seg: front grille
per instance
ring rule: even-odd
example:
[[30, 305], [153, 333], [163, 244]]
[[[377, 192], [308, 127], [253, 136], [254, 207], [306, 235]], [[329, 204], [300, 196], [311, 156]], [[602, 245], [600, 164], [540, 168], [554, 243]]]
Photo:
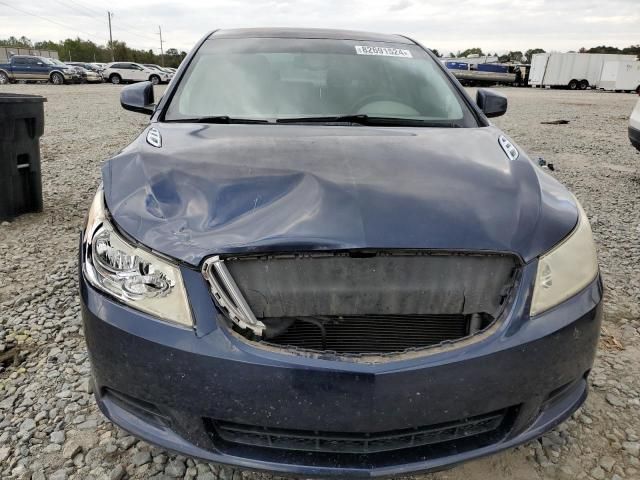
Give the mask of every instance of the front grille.
[[259, 447], [269, 449], [305, 452], [345, 454], [350, 455], [368, 455], [434, 445], [455, 444], [462, 440], [483, 439], [497, 440], [505, 433], [507, 409], [489, 414], [466, 418], [458, 421], [415, 428], [365, 434], [321, 432], [269, 428], [205, 419], [205, 425], [216, 445], [220, 444], [220, 440], [228, 445]]
[[519, 264], [515, 256], [499, 254], [466, 254], [420, 251], [359, 251], [306, 252], [283, 254], [262, 254], [209, 258], [203, 269], [216, 302], [237, 331], [248, 339], [276, 346], [349, 354], [364, 354], [399, 353], [461, 339], [487, 328], [500, 314], [515, 285]]
[[[296, 318], [286, 330], [268, 341], [274, 345], [312, 350], [335, 352], [341, 354], [376, 354], [398, 352], [425, 347], [462, 338], [469, 334], [471, 316], [465, 315], [370, 315], [364, 316], [330, 317], [310, 317]], [[286, 321], [278, 319], [264, 319], [267, 326]]]

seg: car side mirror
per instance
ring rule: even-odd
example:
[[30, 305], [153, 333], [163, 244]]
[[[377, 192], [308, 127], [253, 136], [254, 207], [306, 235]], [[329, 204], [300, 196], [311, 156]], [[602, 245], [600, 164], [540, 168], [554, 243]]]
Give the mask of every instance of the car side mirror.
[[476, 103], [487, 117], [496, 117], [504, 115], [507, 112], [508, 102], [507, 98], [503, 95], [489, 89], [478, 89], [476, 99]]
[[121, 90], [120, 99], [121, 105], [124, 109], [140, 113], [152, 114], [155, 110], [153, 86], [150, 81], [145, 81], [126, 86]]

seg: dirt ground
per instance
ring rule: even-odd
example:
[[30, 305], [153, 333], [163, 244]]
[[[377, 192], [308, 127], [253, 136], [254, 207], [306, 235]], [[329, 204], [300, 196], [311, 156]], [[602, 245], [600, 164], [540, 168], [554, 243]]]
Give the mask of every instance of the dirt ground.
[[[64, 86], [32, 85], [0, 85], [0, 91], [46, 95], [46, 130], [41, 142], [45, 211], [39, 214], [30, 214], [0, 225], [0, 354], [16, 346], [20, 353], [15, 363], [0, 365], [0, 477], [33, 480], [153, 478], [220, 479], [268, 479], [269, 475], [235, 471], [175, 455], [136, 440], [106, 421], [95, 407], [89, 382], [89, 365], [82, 335], [75, 278], [78, 234], [91, 198], [100, 180], [100, 164], [131, 141], [145, 125], [146, 116], [125, 112], [119, 105], [119, 86], [105, 85]], [[552, 90], [501, 88], [509, 100], [509, 113], [495, 121], [533, 158], [542, 157], [556, 168], [553, 174], [576, 194], [591, 219], [606, 287], [604, 321], [598, 357], [590, 378], [591, 392], [585, 406], [569, 420], [540, 439], [504, 453], [421, 478], [435, 480], [640, 479], [640, 156], [627, 141], [627, 120], [638, 97], [630, 94]], [[567, 125], [541, 125], [541, 121], [569, 120]]]

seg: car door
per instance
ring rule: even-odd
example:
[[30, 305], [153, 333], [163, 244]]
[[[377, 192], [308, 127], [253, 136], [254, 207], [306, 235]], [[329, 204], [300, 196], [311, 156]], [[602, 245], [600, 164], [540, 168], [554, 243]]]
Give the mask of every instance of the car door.
[[108, 71], [109, 75], [113, 73], [117, 73], [121, 78], [122, 80], [127, 81], [131, 80], [129, 72], [128, 65], [121, 63], [115, 63], [109, 67]]
[[147, 80], [149, 75], [146, 71], [141, 65], [137, 64], [133, 63], [135, 64], [131, 64], [131, 73], [134, 78], [133, 79], [137, 81], [142, 81]]
[[13, 74], [17, 80], [30, 80], [33, 78], [32, 75], [31, 66], [28, 61], [28, 57], [13, 57], [11, 60], [11, 66]]
[[31, 68], [32, 75], [32, 79], [37, 80], [49, 80], [49, 74], [51, 69], [51, 65], [45, 64], [42, 59], [34, 57], [27, 59], [29, 64]]

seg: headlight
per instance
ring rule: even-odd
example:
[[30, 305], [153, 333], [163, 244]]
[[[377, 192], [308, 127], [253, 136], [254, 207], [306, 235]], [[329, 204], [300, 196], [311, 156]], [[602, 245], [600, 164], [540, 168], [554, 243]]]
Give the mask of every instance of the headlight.
[[160, 319], [187, 327], [192, 327], [191, 314], [181, 274], [178, 267], [150, 252], [132, 245], [117, 232], [109, 221], [104, 205], [103, 189], [99, 188], [89, 212], [84, 241], [85, 253], [83, 269], [86, 278], [93, 287], [117, 298], [128, 306], [153, 315]]
[[570, 235], [550, 251], [539, 258], [538, 267], [530, 315], [535, 316], [551, 308], [568, 299], [583, 289], [595, 279], [598, 273], [598, 266], [595, 246], [588, 218], [581, 206], [576, 200], [579, 212], [578, 224]]

